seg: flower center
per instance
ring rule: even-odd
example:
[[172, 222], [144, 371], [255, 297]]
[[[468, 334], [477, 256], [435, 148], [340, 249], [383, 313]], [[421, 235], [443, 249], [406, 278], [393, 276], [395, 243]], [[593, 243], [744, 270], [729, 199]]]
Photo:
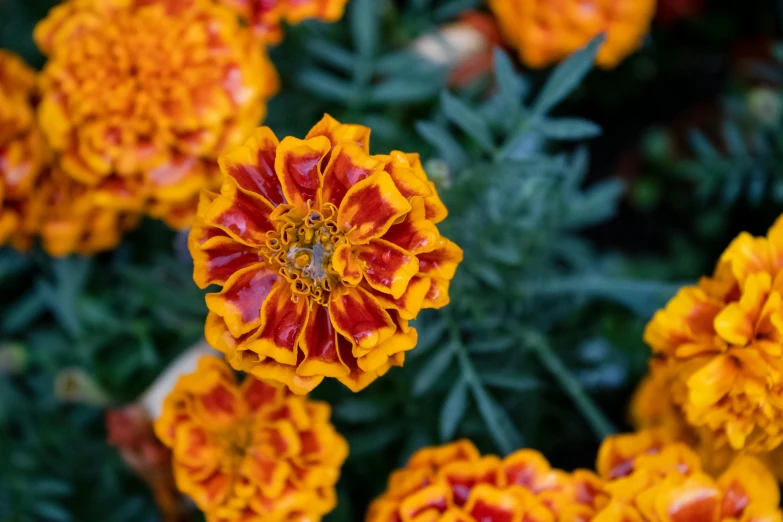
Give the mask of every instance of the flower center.
[[282, 216], [278, 221], [277, 230], [268, 232], [266, 245], [261, 254], [271, 263], [279, 267], [278, 271], [290, 284], [294, 296], [305, 296], [313, 302], [323, 305], [327, 304], [331, 292], [338, 287], [340, 279], [332, 266], [332, 257], [337, 247], [347, 242], [345, 236], [340, 232], [336, 220], [337, 208], [328, 202], [320, 211], [311, 210], [304, 219], [298, 219], [288, 214]]
[[223, 453], [227, 458], [227, 462], [234, 466], [244, 458], [246, 453], [253, 443], [253, 427], [254, 425], [252, 420], [243, 420], [231, 426], [231, 428], [219, 433], [219, 439], [223, 449]]

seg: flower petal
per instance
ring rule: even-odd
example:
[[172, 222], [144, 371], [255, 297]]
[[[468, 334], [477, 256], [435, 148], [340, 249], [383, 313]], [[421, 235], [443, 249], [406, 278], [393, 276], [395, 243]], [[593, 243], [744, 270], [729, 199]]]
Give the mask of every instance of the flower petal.
[[[554, 520], [552, 514], [529, 493], [525, 490], [515, 488], [506, 490], [501, 490], [487, 484], [480, 484], [471, 490], [468, 500], [465, 506], [465, 511], [472, 516], [474, 520], [498, 522], [521, 522], [524, 515], [526, 521], [535, 522], [550, 522]], [[542, 519], [537, 516], [542, 510], [547, 513]], [[533, 505], [528, 506], [524, 504], [535, 504], [536, 510], [531, 509]]]
[[281, 389], [259, 380], [251, 376], [247, 376], [243, 381], [241, 387], [241, 393], [251, 413], [256, 414], [266, 410], [270, 407], [275, 407], [279, 404], [283, 397]]
[[720, 355], [693, 374], [687, 381], [690, 402], [699, 408], [712, 406], [725, 396], [734, 386], [739, 372], [739, 365], [733, 357], [726, 355]]
[[441, 236], [438, 246], [432, 251], [416, 255], [419, 260], [419, 270], [423, 274], [442, 279], [450, 280], [454, 277], [458, 264], [463, 260], [463, 252], [461, 248], [451, 241]]
[[299, 395], [304, 395], [310, 392], [323, 381], [324, 376], [316, 376], [310, 377], [297, 375], [295, 367], [290, 365], [282, 364], [270, 358], [262, 360], [253, 366], [248, 372], [259, 379], [277, 382], [285, 384], [292, 393]]
[[442, 478], [450, 485], [455, 503], [459, 506], [464, 506], [472, 489], [478, 484], [484, 483], [496, 486], [504, 485], [499, 473], [500, 467], [500, 458], [493, 456], [481, 458], [478, 462], [457, 461], [447, 464], [437, 472], [438, 478]]
[[412, 208], [411, 212], [407, 214], [402, 222], [392, 225], [382, 239], [391, 242], [415, 255], [432, 250], [438, 245], [440, 235], [436, 226], [430, 221], [426, 219], [425, 214], [424, 200], [420, 197], [414, 197], [409, 200]]
[[358, 285], [361, 281], [362, 277], [362, 272], [361, 267], [353, 254], [352, 250], [350, 245], [344, 244], [336, 248], [332, 257], [332, 266], [341, 279], [343, 283], [352, 286]]
[[347, 367], [349, 371], [348, 375], [338, 377], [339, 381], [355, 393], [357, 393], [367, 387], [379, 377], [377, 370], [373, 372], [365, 372], [358, 366], [357, 359], [352, 353], [353, 348], [349, 340], [339, 335], [337, 336], [338, 350], [338, 354], [342, 363]]
[[415, 196], [428, 197], [433, 195], [433, 191], [425, 175], [423, 178], [415, 171], [410, 163], [406, 154], [399, 151], [392, 151], [388, 157], [388, 161], [383, 169], [390, 174], [397, 187], [404, 196], [408, 198]]
[[[262, 322], [261, 312], [262, 306], [275, 285], [280, 279], [279, 274], [269, 271], [262, 263], [248, 267], [234, 274], [227, 282], [221, 292], [206, 295], [207, 308], [222, 318], [233, 337], [238, 337], [257, 328]], [[282, 281], [280, 285], [286, 285]]]
[[394, 313], [393, 319], [397, 325], [397, 329], [391, 337], [369, 352], [367, 354], [357, 358], [357, 364], [360, 369], [365, 372], [377, 372], [383, 367], [389, 365], [389, 359], [397, 354], [401, 354], [412, 349], [416, 346], [418, 339], [418, 332], [413, 328], [408, 327], [407, 321], [399, 319]]
[[369, 351], [393, 335], [396, 327], [388, 313], [382, 308], [376, 299], [366, 291], [360, 288], [350, 288], [342, 295], [335, 296], [329, 303], [329, 313], [335, 329], [357, 347], [359, 351]]
[[374, 239], [367, 244], [359, 246], [354, 249], [354, 255], [362, 267], [365, 279], [370, 286], [380, 292], [391, 294], [394, 299], [400, 298], [405, 291], [412, 277], [419, 272], [419, 263], [416, 257], [397, 246], [384, 240]]
[[272, 130], [267, 127], [262, 127], [255, 130], [252, 136], [241, 146], [226, 153], [219, 158], [218, 162], [222, 172], [236, 180], [237, 184], [244, 189], [259, 194], [275, 206], [283, 204], [285, 200], [280, 182], [275, 171], [275, 163], [276, 153], [279, 142]]
[[281, 494], [286, 484], [286, 480], [291, 472], [291, 465], [284, 459], [279, 458], [270, 450], [272, 449], [251, 447], [242, 462], [241, 474], [259, 487], [264, 496], [275, 498]]
[[322, 203], [330, 203], [339, 208], [340, 204], [348, 190], [358, 182], [368, 177], [382, 166], [382, 162], [375, 157], [370, 155], [361, 147], [354, 143], [344, 143], [337, 146], [331, 153], [329, 162], [324, 170], [322, 196]]
[[210, 239], [198, 246], [191, 249], [194, 265], [193, 277], [196, 284], [203, 289], [212, 284], [223, 285], [235, 273], [253, 264], [258, 264], [261, 260], [257, 250], [226, 236], [218, 236]]
[[449, 292], [450, 281], [437, 278], [429, 278], [430, 282], [430, 287], [422, 304], [422, 309], [439, 309], [449, 304], [450, 301]]
[[269, 202], [260, 196], [240, 188], [232, 178], [226, 178], [220, 193], [204, 211], [202, 217], [204, 223], [218, 228], [236, 240], [250, 246], [262, 246], [266, 240], [266, 233], [275, 228], [269, 216], [275, 208]]
[[338, 226], [345, 232], [348, 239], [354, 244], [367, 243], [370, 239], [381, 237], [397, 219], [410, 211], [411, 207], [407, 200], [399, 191], [394, 184], [388, 173], [380, 171], [353, 186], [347, 193], [339, 209], [337, 218]]
[[297, 345], [308, 317], [307, 300], [301, 297], [295, 300], [289, 283], [283, 281], [273, 287], [260, 310], [261, 322], [256, 334], [244, 344], [246, 348], [262, 356], [269, 357], [280, 363], [293, 366], [297, 365]]
[[291, 137], [285, 137], [278, 147], [275, 163], [275, 170], [282, 187], [284, 195], [288, 203], [298, 208], [303, 216], [307, 212], [308, 204], [315, 206], [321, 183], [320, 165], [324, 156], [331, 150], [331, 145], [326, 138], [320, 137], [304, 140]]
[[337, 351], [337, 333], [332, 324], [327, 307], [316, 305], [311, 311], [304, 331], [300, 339], [299, 346], [305, 355], [305, 359], [298, 367], [297, 374], [303, 376], [313, 376], [318, 375], [330, 377], [336, 377], [343, 376], [349, 373], [348, 368], [340, 361]]
[[327, 137], [333, 148], [341, 143], [350, 142], [360, 146], [365, 151], [369, 152], [370, 129], [364, 126], [355, 124], [342, 124], [326, 113], [323, 118], [308, 132], [306, 139], [322, 136]]
[[422, 308], [425, 298], [431, 290], [431, 278], [423, 276], [417, 275], [412, 278], [405, 291], [399, 298], [395, 299], [389, 294], [370, 289], [368, 291], [376, 298], [383, 308], [396, 310], [402, 319], [409, 320], [415, 319]]
[[[426, 217], [435, 224], [439, 223], [445, 219], [448, 215], [448, 211], [438, 195], [434, 183], [427, 181], [433, 194], [425, 198]], [[416, 175], [422, 179], [429, 180], [423, 168], [420, 157], [418, 153], [407, 153], [406, 156]]]

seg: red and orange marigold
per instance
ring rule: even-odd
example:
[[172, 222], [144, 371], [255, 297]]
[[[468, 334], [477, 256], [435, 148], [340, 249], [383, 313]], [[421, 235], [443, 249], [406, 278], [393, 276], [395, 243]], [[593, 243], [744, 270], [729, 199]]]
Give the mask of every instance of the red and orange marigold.
[[302, 140], [288, 136], [280, 142], [269, 128], [261, 128], [242, 146], [219, 158], [225, 178], [220, 194], [204, 191], [189, 241], [196, 283], [203, 288], [213, 284], [224, 286], [221, 292], [207, 295], [206, 341], [225, 354], [232, 366], [264, 379], [283, 382], [298, 394], [308, 392], [326, 377], [334, 377], [356, 392], [396, 365], [404, 363], [404, 352], [416, 346], [417, 332], [407, 324], [424, 308], [439, 308], [448, 303], [448, 286], [463, 255], [459, 247], [440, 235], [436, 226], [448, 213], [425, 173], [418, 156], [395, 151], [388, 155], [369, 155], [369, 129], [358, 125], [343, 125], [326, 115]]
[[606, 39], [598, 54], [596, 61], [600, 67], [613, 68], [640, 46], [651, 24], [656, 8], [656, 0], [489, 0], [489, 4], [495, 15], [508, 43], [518, 49], [521, 60], [530, 67], [543, 67], [563, 59], [586, 44], [601, 33], [605, 33]]
[[366, 522], [551, 522], [558, 520], [573, 522], [587, 522], [591, 519], [602, 482], [591, 472], [580, 470], [571, 474], [553, 469], [541, 454], [532, 450], [520, 450], [502, 459], [495, 456], [480, 456], [472, 442], [462, 441], [420, 450], [413, 455], [405, 468], [395, 471], [389, 478], [387, 490], [372, 503], [365, 518]]
[[328, 404], [293, 395], [285, 389], [276, 388], [249, 376], [239, 385], [233, 371], [221, 359], [203, 356], [195, 372], [181, 377], [165, 401], [161, 416], [155, 423], [155, 432], [162, 442], [172, 449], [175, 480], [179, 490], [190, 496], [211, 522], [318, 521], [336, 505], [335, 485], [348, 452], [347, 444], [330, 423], [330, 408]]
[[635, 434], [610, 437], [601, 446], [597, 461], [598, 472], [604, 482], [600, 505], [593, 522], [716, 522], [720, 521], [765, 522], [780, 522], [783, 518], [778, 507], [780, 497], [777, 481], [760, 461], [752, 457], [742, 456], [735, 459], [725, 472], [716, 478], [702, 471], [698, 456], [683, 443], [666, 443], [660, 432], [644, 431]]
[[41, 101], [37, 113], [42, 128], [58, 156], [59, 166], [72, 178], [96, 188], [98, 204], [110, 208], [148, 212], [176, 227], [188, 226], [196, 208], [200, 189], [219, 183], [214, 162], [220, 153], [243, 142], [265, 115], [266, 99], [277, 89], [277, 76], [263, 49], [229, 9], [201, 0], [70, 0], [53, 8], [34, 30], [36, 42], [49, 59], [41, 75]]
[[216, 0], [221, 4], [226, 6], [237, 12], [248, 25], [252, 28], [255, 35], [265, 42], [271, 44], [278, 44], [283, 39], [283, 23], [292, 24], [298, 24], [307, 19], [316, 19], [326, 22], [335, 22], [342, 17], [348, 0]]
[[727, 445], [733, 449], [762, 454], [780, 447], [783, 440], [783, 305], [781, 298], [783, 281], [783, 220], [779, 218], [766, 237], [754, 237], [746, 233], [740, 234], [722, 255], [713, 276], [702, 278], [697, 285], [682, 288], [663, 310], [657, 312], [646, 328], [645, 337], [660, 364], [685, 384], [684, 389], [671, 397], [685, 415], [687, 423], [697, 429], [705, 428], [712, 431], [716, 451]]

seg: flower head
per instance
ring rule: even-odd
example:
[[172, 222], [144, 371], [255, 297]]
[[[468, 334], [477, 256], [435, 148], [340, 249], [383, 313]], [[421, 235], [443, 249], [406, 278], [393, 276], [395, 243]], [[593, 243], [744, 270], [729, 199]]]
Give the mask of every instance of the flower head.
[[205, 512], [209, 521], [241, 520], [245, 522], [310, 520], [317, 521], [334, 507], [336, 501], [334, 487], [348, 451], [347, 444], [329, 422], [330, 410], [328, 404], [293, 395], [249, 376], [239, 385], [232, 370], [219, 358], [203, 357], [194, 373], [181, 377], [164, 403], [162, 415], [155, 423], [155, 431], [160, 440], [173, 451], [173, 466], [177, 486]]
[[35, 117], [36, 76], [34, 71], [27, 66], [20, 58], [9, 52], [0, 50], [0, 244], [4, 244], [20, 225], [20, 215], [12, 203], [29, 195], [38, 176], [48, 164], [50, 155], [43, 136], [36, 124]]
[[640, 46], [655, 13], [656, 0], [490, 0], [489, 4], [494, 13], [509, 44], [518, 48], [521, 60], [530, 67], [542, 67], [561, 60], [585, 45], [593, 38], [602, 33], [606, 33], [606, 40], [600, 50], [596, 62], [600, 67], [613, 68]]
[[413, 455], [405, 468], [395, 471], [389, 478], [387, 490], [372, 503], [365, 518], [366, 522], [424, 521], [435, 522], [506, 522], [510, 521], [551, 522], [555, 520], [589, 521], [593, 511], [592, 505], [596, 494], [601, 486], [596, 476], [586, 471], [569, 474], [552, 468], [541, 454], [532, 450], [520, 450], [503, 459], [493, 456], [481, 457], [472, 442], [462, 441], [420, 450]]
[[97, 202], [108, 208], [149, 212], [179, 227], [189, 224], [187, 216], [195, 213], [198, 191], [217, 182], [214, 161], [221, 152], [242, 142], [266, 113], [265, 100], [276, 90], [277, 77], [261, 46], [256, 44], [231, 11], [203, 0], [71, 0], [53, 8], [35, 30], [36, 43], [49, 58], [41, 76], [41, 102], [37, 112], [41, 126], [58, 156], [58, 164], [68, 176], [96, 188]]
[[783, 220], [778, 220], [766, 237], [754, 237], [746, 233], [740, 234], [723, 254], [712, 278], [702, 278], [698, 285], [682, 288], [663, 310], [657, 312], [646, 328], [645, 339], [659, 359], [686, 384], [686, 390], [673, 397], [684, 413], [688, 423], [697, 428], [705, 427], [714, 432], [716, 448], [728, 443], [733, 449], [761, 453], [771, 451], [783, 443], [783, 306], [781, 302], [783, 255]]
[[716, 522], [720, 521], [777, 522], [783, 520], [778, 507], [780, 497], [776, 480], [760, 461], [750, 456], [739, 457], [717, 479], [702, 471], [698, 456], [684, 444], [663, 442], [658, 433], [642, 432], [636, 434], [610, 437], [600, 447], [597, 463], [599, 473], [604, 482], [602, 504], [593, 522]]
[[219, 3], [232, 9], [240, 15], [253, 30], [254, 34], [265, 42], [271, 44], [278, 44], [283, 39], [283, 23], [297, 24], [307, 19], [316, 19], [326, 22], [334, 22], [342, 18], [348, 0], [218, 0]]
[[303, 140], [289, 137], [279, 141], [269, 128], [259, 128], [244, 145], [219, 158], [225, 176], [220, 195], [204, 191], [189, 242], [194, 261], [194, 278], [198, 286], [223, 285], [222, 292], [207, 295], [206, 341], [225, 353], [231, 365], [261, 378], [283, 382], [297, 393], [307, 392], [327, 377], [335, 377], [357, 392], [395, 365], [402, 365], [404, 352], [416, 346], [417, 332], [407, 324], [423, 308], [438, 308], [448, 303], [448, 286], [463, 255], [458, 246], [440, 235], [436, 226], [447, 214], [417, 155], [394, 151], [389, 155], [369, 155], [369, 129], [356, 125], [343, 125], [326, 115]]

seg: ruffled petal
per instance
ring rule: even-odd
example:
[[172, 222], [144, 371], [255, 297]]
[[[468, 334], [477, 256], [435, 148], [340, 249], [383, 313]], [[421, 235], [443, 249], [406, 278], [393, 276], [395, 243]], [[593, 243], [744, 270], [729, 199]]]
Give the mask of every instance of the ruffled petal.
[[259, 194], [275, 206], [283, 204], [285, 200], [280, 182], [275, 171], [275, 163], [276, 153], [279, 142], [272, 130], [267, 127], [262, 127], [255, 130], [252, 136], [241, 146], [221, 156], [219, 160], [221, 171], [235, 180], [239, 186], [246, 190]]
[[407, 200], [397, 189], [387, 172], [377, 172], [368, 178], [361, 181], [352, 187], [345, 196], [339, 209], [337, 220], [339, 227], [345, 232], [348, 239], [354, 244], [360, 244], [367, 243], [370, 239], [382, 237], [396, 220], [410, 211], [411, 207]]
[[349, 370], [340, 360], [337, 351], [337, 333], [332, 324], [327, 306], [314, 306], [310, 313], [305, 329], [300, 339], [299, 345], [305, 355], [305, 359], [298, 367], [297, 374], [303, 376], [311, 376], [320, 375], [330, 377], [339, 377], [348, 374]]
[[270, 358], [266, 358], [253, 365], [248, 371], [254, 376], [259, 379], [282, 383], [292, 392], [298, 395], [305, 395], [310, 392], [323, 381], [324, 376], [314, 376], [310, 377], [297, 375], [295, 367], [280, 363]]
[[392, 318], [397, 326], [397, 329], [391, 337], [363, 356], [357, 358], [356, 362], [359, 368], [365, 372], [377, 372], [383, 368], [390, 365], [390, 359], [397, 355], [403, 355], [404, 352], [411, 350], [416, 346], [418, 339], [418, 333], [416, 329], [408, 327], [408, 322], [397, 317], [397, 314], [392, 314]]
[[209, 239], [195, 248], [191, 248], [194, 264], [194, 281], [202, 290], [211, 284], [224, 285], [233, 274], [261, 261], [257, 250], [226, 236]]
[[[356, 345], [356, 349], [360, 352], [367, 352], [392, 336], [396, 328], [390, 316], [368, 292], [360, 288], [351, 288], [346, 290], [344, 294], [335, 296], [329, 303], [329, 313], [335, 329], [352, 343]], [[357, 356], [364, 354], [359, 352]]]
[[202, 219], [205, 224], [219, 228], [235, 240], [250, 246], [260, 246], [265, 244], [267, 232], [275, 229], [269, 215], [275, 209], [269, 202], [260, 196], [240, 188], [233, 179], [227, 178], [223, 185], [221, 192], [203, 212]]
[[441, 236], [438, 246], [434, 250], [416, 255], [419, 260], [419, 269], [422, 274], [428, 275], [437, 278], [449, 280], [453, 278], [458, 265], [463, 260], [463, 252], [461, 248], [451, 241]]
[[425, 177], [420, 177], [411, 165], [406, 154], [399, 151], [392, 151], [389, 156], [389, 160], [384, 168], [385, 171], [389, 173], [397, 187], [404, 196], [408, 198], [415, 196], [425, 197], [429, 197], [433, 195], [433, 191]]
[[406, 289], [400, 297], [395, 299], [390, 295], [386, 293], [377, 291], [371, 288], [367, 290], [376, 298], [383, 308], [396, 310], [402, 319], [409, 320], [415, 319], [422, 308], [425, 298], [431, 290], [431, 278], [418, 275], [415, 275], [411, 280]]
[[400, 298], [406, 290], [411, 278], [419, 272], [419, 263], [416, 257], [399, 247], [384, 240], [374, 239], [367, 244], [359, 246], [354, 249], [354, 255], [362, 267], [365, 279], [372, 288], [380, 292], [390, 294], [395, 299]]
[[245, 345], [246, 349], [253, 351], [261, 356], [268, 357], [282, 364], [293, 366], [297, 365], [297, 345], [300, 337], [305, 328], [308, 315], [308, 308], [307, 299], [300, 297], [295, 299], [289, 283], [282, 281], [273, 287], [264, 301], [260, 311], [261, 322], [257, 332]]
[[[257, 328], [262, 323], [261, 310], [262, 306], [275, 285], [280, 281], [280, 276], [276, 273], [270, 271], [262, 264], [251, 266], [232, 275], [219, 293], [207, 294], [206, 301], [208, 309], [223, 318], [227, 327], [233, 336], [238, 337]], [[280, 282], [281, 286], [288, 283]]]
[[715, 358], [691, 376], [687, 381], [690, 402], [699, 408], [712, 406], [725, 396], [734, 386], [740, 370], [738, 363], [732, 356], [722, 355]]
[[329, 139], [332, 147], [336, 147], [338, 144], [348, 142], [353, 143], [361, 147], [364, 151], [369, 152], [370, 129], [364, 126], [355, 124], [342, 124], [326, 113], [323, 118], [308, 132], [306, 139], [323, 136]]
[[418, 197], [414, 197], [409, 200], [412, 208], [411, 212], [407, 214], [402, 222], [392, 225], [382, 239], [391, 242], [415, 255], [433, 250], [439, 245], [440, 235], [436, 226], [425, 217], [424, 199]]
[[346, 376], [337, 377], [339, 381], [355, 393], [357, 393], [367, 387], [379, 377], [377, 370], [373, 372], [364, 372], [358, 365], [357, 359], [353, 354], [353, 347], [347, 339], [339, 335], [337, 337], [338, 354], [341, 362], [348, 368], [349, 372]]
[[[437, 193], [436, 187], [431, 181], [427, 181], [433, 194], [425, 198], [425, 206], [427, 219], [436, 224], [441, 222], [449, 215], [446, 207], [441, 200]], [[427, 176], [423, 168], [420, 157], [418, 153], [407, 153], [406, 156], [415, 174], [422, 179], [427, 180]]]
[[328, 164], [324, 170], [322, 196], [322, 202], [332, 204], [339, 207], [347, 191], [358, 182], [368, 177], [382, 166], [382, 162], [375, 157], [370, 155], [361, 147], [354, 143], [342, 143], [332, 150]]
[[317, 199], [321, 183], [321, 163], [323, 158], [331, 150], [331, 145], [326, 138], [320, 137], [303, 140], [291, 137], [285, 137], [278, 147], [275, 163], [275, 170], [282, 187], [284, 195], [288, 203], [297, 207], [303, 217], [306, 213], [309, 205], [313, 208], [318, 203]]
[[361, 267], [353, 253], [352, 249], [350, 245], [345, 244], [337, 247], [334, 252], [332, 259], [332, 266], [344, 284], [351, 286], [359, 285], [363, 276]]

